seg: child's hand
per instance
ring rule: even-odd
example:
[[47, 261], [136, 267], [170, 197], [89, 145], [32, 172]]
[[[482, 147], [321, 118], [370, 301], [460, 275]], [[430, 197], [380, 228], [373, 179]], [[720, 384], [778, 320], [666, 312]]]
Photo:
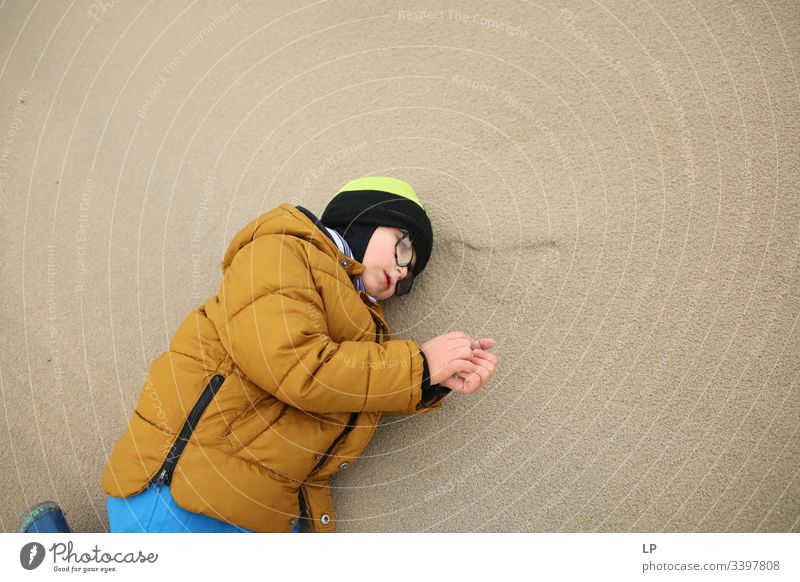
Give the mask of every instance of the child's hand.
[[451, 378], [457, 378], [458, 373], [477, 373], [480, 365], [472, 362], [473, 353], [473, 343], [469, 335], [463, 332], [451, 332], [432, 339], [424, 343], [420, 347], [428, 363], [431, 384], [439, 384], [449, 386], [443, 382]]
[[475, 372], [463, 372], [440, 383], [442, 385], [452, 389], [452, 390], [468, 394], [476, 392], [484, 387], [494, 374], [498, 361], [498, 357], [485, 350], [494, 346], [494, 340], [491, 338], [482, 338], [472, 342], [473, 352], [470, 361], [479, 367]]
[[494, 338], [482, 338], [473, 341], [468, 334], [461, 332], [450, 332], [422, 344], [421, 348], [427, 360], [431, 377], [431, 384], [438, 384], [459, 392], [472, 393], [482, 388], [489, 380], [494, 372], [498, 360], [496, 356], [489, 354], [486, 350], [494, 346]]

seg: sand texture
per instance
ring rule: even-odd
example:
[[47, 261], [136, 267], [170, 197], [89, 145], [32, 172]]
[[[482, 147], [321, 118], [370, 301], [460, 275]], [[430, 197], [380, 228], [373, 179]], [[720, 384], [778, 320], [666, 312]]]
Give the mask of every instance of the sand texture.
[[800, 13], [795, 2], [463, 2], [139, 2], [123, 1], [35, 2], [8, 0], [0, 3], [0, 238], [2, 297], [0, 453], [0, 528], [12, 532], [24, 507], [47, 498], [60, 502], [77, 532], [106, 531], [108, 524], [100, 477], [108, 455], [127, 424], [151, 361], [164, 350], [181, 319], [219, 289], [221, 258], [230, 239], [249, 219], [286, 201], [320, 214], [339, 186], [361, 175], [392, 175], [413, 184], [435, 225], [435, 251], [411, 294], [385, 303], [395, 334], [421, 342], [453, 329], [496, 338], [501, 364], [490, 384], [475, 396], [452, 394], [442, 411], [415, 417], [385, 417], [360, 461], [332, 480], [339, 532], [800, 532], [800, 328], [800, 189]]

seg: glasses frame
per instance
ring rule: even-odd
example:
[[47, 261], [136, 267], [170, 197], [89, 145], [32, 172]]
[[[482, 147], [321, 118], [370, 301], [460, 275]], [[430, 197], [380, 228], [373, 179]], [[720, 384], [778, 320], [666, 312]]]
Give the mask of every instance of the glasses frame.
[[412, 289], [414, 277], [413, 269], [410, 268], [414, 258], [413, 245], [412, 248], [412, 255], [407, 264], [401, 264], [398, 255], [398, 249], [401, 242], [408, 237], [410, 231], [402, 229], [403, 235], [395, 244], [395, 262], [400, 267], [407, 267], [407, 273], [405, 277], [396, 281], [395, 294], [398, 296], [408, 294]]

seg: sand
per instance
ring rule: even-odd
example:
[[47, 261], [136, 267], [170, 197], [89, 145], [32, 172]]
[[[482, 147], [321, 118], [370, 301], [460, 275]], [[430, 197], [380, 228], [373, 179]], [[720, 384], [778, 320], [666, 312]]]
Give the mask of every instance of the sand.
[[474, 396], [453, 395], [436, 414], [385, 418], [362, 458], [332, 481], [339, 531], [556, 532], [725, 532], [800, 531], [799, 262], [800, 258], [798, 12], [794, 3], [701, 2], [689, 4], [508, 2], [493, 3], [277, 2], [14, 2], [0, 4], [0, 248], [3, 278], [0, 443], [0, 526], [12, 532], [24, 507], [47, 498], [61, 503], [76, 531], [105, 531], [108, 526], [100, 475], [132, 412], [150, 362], [164, 350], [182, 317], [218, 289], [223, 251], [233, 234], [251, 218], [286, 201], [319, 213], [341, 185], [364, 174], [391, 175], [410, 181], [429, 211], [437, 235], [433, 257], [411, 294], [385, 304], [397, 336], [421, 341], [452, 330], [496, 338], [501, 364], [491, 382]]

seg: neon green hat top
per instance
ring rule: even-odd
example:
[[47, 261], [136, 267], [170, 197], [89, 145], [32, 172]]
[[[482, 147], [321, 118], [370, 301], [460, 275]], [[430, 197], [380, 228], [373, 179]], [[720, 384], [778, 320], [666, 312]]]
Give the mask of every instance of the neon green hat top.
[[402, 180], [396, 178], [381, 176], [369, 176], [350, 181], [341, 188], [339, 192], [351, 191], [370, 190], [381, 191], [386, 192], [404, 197], [416, 203], [424, 210], [424, 207], [410, 184]]

